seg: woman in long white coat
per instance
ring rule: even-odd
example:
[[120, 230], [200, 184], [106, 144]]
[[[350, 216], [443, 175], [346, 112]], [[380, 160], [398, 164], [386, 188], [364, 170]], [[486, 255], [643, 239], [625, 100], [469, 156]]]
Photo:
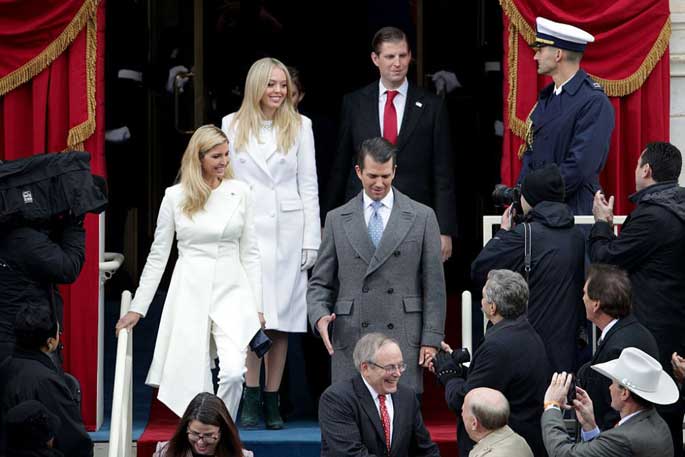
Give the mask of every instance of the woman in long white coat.
[[217, 395], [224, 401], [232, 417], [236, 417], [241, 395], [248, 343], [263, 324], [261, 309], [261, 266], [253, 222], [253, 208], [250, 188], [243, 182], [233, 179], [228, 159], [228, 143], [225, 134], [215, 126], [202, 126], [194, 133], [183, 156], [179, 184], [167, 188], [160, 209], [153, 243], [129, 312], [119, 320], [115, 329], [131, 328], [146, 314], [165, 269], [175, 234], [177, 239], [178, 257], [165, 301], [152, 363], [145, 383], [159, 388], [158, 398], [180, 417], [191, 400], [200, 392], [213, 392], [211, 370], [216, 355], [219, 359], [219, 383]]
[[[295, 111], [290, 96], [293, 86], [287, 68], [278, 60], [264, 57], [253, 64], [247, 75], [243, 101], [239, 111], [223, 118], [222, 127], [231, 142], [230, 153], [236, 178], [247, 183], [253, 191], [255, 202], [255, 224], [261, 257], [262, 273], [263, 307], [267, 332], [274, 344], [265, 357], [266, 382], [263, 396], [265, 421], [268, 429], [282, 428], [283, 423], [278, 410], [278, 394], [286, 358], [289, 332], [306, 332], [306, 300], [307, 270], [314, 265], [320, 242], [320, 223], [313, 133], [310, 120]], [[259, 413], [259, 385], [261, 361], [252, 354], [248, 354], [247, 361], [246, 389], [241, 416], [241, 426], [250, 427], [257, 425]]]

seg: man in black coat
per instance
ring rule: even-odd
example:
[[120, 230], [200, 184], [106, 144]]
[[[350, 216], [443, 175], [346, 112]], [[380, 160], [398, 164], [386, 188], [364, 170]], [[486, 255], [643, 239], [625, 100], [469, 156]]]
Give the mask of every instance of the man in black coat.
[[653, 336], [631, 313], [631, 285], [626, 272], [614, 266], [601, 264], [592, 264], [589, 270], [583, 292], [583, 298], [587, 317], [601, 332], [597, 349], [591, 360], [580, 369], [577, 376], [577, 384], [584, 389], [593, 401], [595, 421], [602, 431], [614, 427], [620, 418], [618, 412], [612, 408], [609, 387], [612, 380], [589, 368], [590, 366], [616, 359], [627, 346], [637, 348], [657, 359], [659, 354], [657, 344]]
[[412, 57], [405, 34], [399, 29], [392, 27], [383, 27], [373, 37], [371, 59], [380, 72], [380, 80], [347, 95], [343, 98], [337, 151], [327, 191], [328, 201], [325, 206], [327, 210], [337, 208], [358, 194], [361, 188], [354, 172], [355, 157], [362, 142], [368, 138], [383, 137], [397, 146], [397, 168], [394, 185], [412, 199], [431, 207], [436, 213], [440, 229], [443, 261], [450, 257], [452, 249], [451, 237], [456, 235], [456, 205], [450, 133], [447, 111], [441, 98], [408, 82], [406, 75]]
[[319, 404], [319, 419], [321, 430], [321, 457], [362, 456], [366, 457], [377, 456], [399, 457], [422, 456], [439, 457], [439, 451], [424, 425], [419, 404], [414, 390], [398, 383], [406, 367], [399, 345], [395, 340], [379, 333], [370, 333], [359, 339], [354, 350], [354, 362], [359, 374], [347, 380], [334, 383], [322, 394]]
[[[614, 235], [612, 226], [613, 214], [613, 196], [607, 201], [599, 191], [595, 196], [593, 211], [595, 222], [590, 234], [590, 256], [592, 261], [617, 265], [627, 271], [633, 287], [633, 304], [635, 316], [655, 337], [659, 350], [659, 361], [667, 372], [672, 376], [671, 357], [674, 352], [685, 354], [685, 263], [683, 255], [685, 251], [685, 189], [678, 186], [677, 180], [681, 172], [682, 160], [680, 151], [670, 143], [657, 142], [648, 144], [638, 160], [635, 172], [636, 192], [629, 199], [638, 206], [624, 222], [619, 236]], [[671, 429], [676, 456], [683, 455], [682, 425], [685, 404], [682, 400], [674, 404], [657, 409]]]
[[17, 312], [22, 305], [29, 304], [44, 307], [51, 310], [54, 306], [57, 313], [58, 321], [62, 323], [62, 301], [56, 285], [72, 283], [78, 278], [85, 259], [85, 232], [81, 221], [66, 215], [34, 226], [0, 226], [0, 304], [0, 362], [12, 353], [14, 345], [14, 323]]
[[[504, 213], [500, 229], [486, 245], [472, 264], [471, 271], [472, 278], [477, 286], [483, 286], [489, 271], [493, 269], [509, 269], [527, 276], [530, 293], [527, 317], [544, 342], [554, 371], [574, 372], [576, 368], [577, 338], [579, 326], [585, 322], [582, 306], [582, 295], [585, 241], [583, 233], [574, 224], [573, 214], [564, 201], [564, 182], [558, 167], [553, 163], [525, 175], [521, 187], [521, 203], [524, 213], [524, 223], [514, 224], [510, 215], [511, 208]], [[524, 259], [527, 231], [529, 235], [530, 257], [530, 272], [526, 275], [526, 263]]]
[[[77, 395], [70, 388], [63, 373], [53, 362], [48, 354], [56, 349], [59, 344], [59, 326], [50, 308], [44, 306], [26, 305], [19, 310], [15, 324], [16, 347], [14, 353], [0, 365], [0, 415], [25, 400], [36, 400], [42, 403], [49, 411], [60, 419], [61, 425], [55, 436], [54, 447], [66, 456], [81, 457], [93, 457], [93, 444], [83, 424]], [[0, 456], [6, 442], [4, 429], [0, 428]]]
[[[492, 270], [483, 289], [482, 310], [492, 325], [486, 332], [484, 340], [475, 352], [467, 373], [463, 366], [456, 364], [447, 345], [434, 361], [434, 368], [438, 379], [445, 388], [445, 396], [448, 406], [458, 414], [461, 410], [464, 398], [469, 391], [478, 387], [487, 387], [501, 391], [510, 402], [509, 426], [525, 439], [535, 456], [545, 456], [539, 421], [543, 411], [543, 399], [551, 372], [543, 341], [525, 317], [528, 299], [528, 287], [521, 274], [506, 270]], [[460, 420], [457, 432], [457, 439], [460, 457], [466, 457], [473, 446]]]

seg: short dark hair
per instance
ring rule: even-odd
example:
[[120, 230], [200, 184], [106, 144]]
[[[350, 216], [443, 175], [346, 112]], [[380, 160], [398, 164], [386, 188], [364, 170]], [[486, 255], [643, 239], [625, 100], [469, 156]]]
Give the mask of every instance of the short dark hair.
[[678, 179], [682, 168], [682, 158], [681, 153], [677, 147], [670, 143], [666, 142], [652, 142], [647, 145], [640, 158], [639, 166], [642, 166], [646, 164], [650, 165], [652, 172], [652, 178], [657, 182], [673, 181]]
[[362, 142], [357, 155], [357, 164], [360, 169], [364, 170], [364, 160], [367, 155], [371, 157], [376, 162], [382, 164], [386, 163], [388, 160], [392, 160], [392, 164], [396, 166], [396, 150], [395, 146], [385, 139], [380, 137], [367, 139]]
[[398, 28], [390, 26], [386, 26], [378, 30], [374, 35], [371, 44], [372, 51], [379, 55], [380, 51], [383, 44], [387, 42], [392, 42], [394, 43], [404, 41], [408, 43], [406, 35], [403, 31]]
[[23, 348], [36, 350], [41, 348], [46, 345], [48, 338], [55, 337], [58, 331], [58, 325], [57, 320], [49, 306], [44, 306], [32, 304], [26, 304], [20, 308], [15, 318], [14, 332], [17, 345]]
[[243, 447], [235, 424], [222, 400], [212, 393], [203, 392], [196, 395], [191, 401], [185, 411], [173, 436], [168, 443], [165, 455], [169, 457], [183, 457], [191, 453], [191, 447], [187, 433], [188, 425], [195, 420], [207, 425], [217, 426], [220, 430], [220, 437], [214, 455], [218, 457], [241, 457]]
[[629, 393], [634, 402], [636, 403], [644, 409], [647, 409], [654, 406], [654, 404], [650, 401], [640, 396], [621, 384], [619, 383], [620, 388], [628, 390]]
[[627, 272], [613, 265], [601, 264], [592, 264], [588, 270], [587, 279], [587, 295], [593, 300], [598, 300], [600, 303], [600, 310], [610, 316], [618, 319], [626, 317], [630, 314], [632, 306], [632, 287]]
[[583, 54], [583, 52], [567, 50], [563, 50], [566, 56], [566, 60], [572, 63], [579, 63], [582, 58]]
[[297, 89], [301, 94], [305, 92], [304, 87], [302, 80], [301, 74], [297, 68], [291, 66], [287, 66], [288, 71], [290, 74], [291, 82], [295, 85]]
[[529, 295], [529, 291], [527, 283], [519, 273], [504, 269], [492, 270], [488, 273], [488, 279], [485, 286], [485, 298], [488, 303], [494, 303], [499, 314], [505, 319], [516, 319], [527, 311]]

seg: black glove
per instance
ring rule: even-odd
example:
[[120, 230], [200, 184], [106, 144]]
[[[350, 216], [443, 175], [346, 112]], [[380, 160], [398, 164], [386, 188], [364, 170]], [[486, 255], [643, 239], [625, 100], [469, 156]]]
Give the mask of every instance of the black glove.
[[438, 381], [444, 386], [450, 379], [459, 378], [466, 378], [467, 369], [463, 365], [458, 363], [453, 359], [452, 355], [444, 351], [440, 351], [435, 358], [433, 362]]

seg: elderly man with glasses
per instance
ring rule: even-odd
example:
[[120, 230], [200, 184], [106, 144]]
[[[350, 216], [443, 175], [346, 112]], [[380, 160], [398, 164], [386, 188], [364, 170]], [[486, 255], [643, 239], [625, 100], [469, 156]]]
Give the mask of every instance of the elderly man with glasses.
[[322, 394], [319, 405], [319, 417], [322, 439], [320, 456], [378, 456], [391, 455], [395, 457], [422, 456], [439, 456], [438, 447], [432, 440], [424, 425], [418, 401], [414, 390], [398, 383], [407, 366], [397, 341], [379, 333], [370, 333], [361, 338], [356, 344], [353, 355], [354, 365], [360, 373], [349, 379], [335, 383]]

